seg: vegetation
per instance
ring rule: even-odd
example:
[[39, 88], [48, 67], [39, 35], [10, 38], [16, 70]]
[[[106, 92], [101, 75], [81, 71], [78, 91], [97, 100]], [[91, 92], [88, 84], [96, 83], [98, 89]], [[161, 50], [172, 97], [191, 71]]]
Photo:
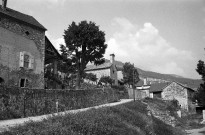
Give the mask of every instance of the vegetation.
[[171, 126], [164, 123], [158, 119], [153, 117], [152, 115], [148, 115], [147, 106], [139, 101], [135, 101], [137, 102], [132, 102], [120, 105], [113, 107], [109, 107], [105, 108], [88, 110], [88, 111], [75, 114], [68, 114], [64, 116], [59, 116], [50, 118], [41, 122], [30, 122], [23, 126], [19, 126], [14, 128], [12, 128], [8, 131], [1, 133], [0, 134], [19, 135], [27, 134], [32, 135], [39, 134], [44, 135], [51, 134], [68, 135], [66, 134], [79, 135], [146, 135], [150, 134], [161, 135], [185, 135], [181, 129], [175, 128]]
[[123, 77], [124, 83], [130, 85], [128, 86], [133, 86], [134, 88], [134, 84], [136, 84], [139, 80], [139, 75], [137, 69], [133, 66], [135, 65], [130, 64], [132, 63], [126, 62], [123, 67]]
[[203, 82], [198, 89], [197, 93], [195, 94], [194, 99], [197, 100], [198, 104], [202, 106], [205, 106], [205, 65], [203, 61], [199, 60], [199, 62], [198, 62], [196, 71], [200, 74], [198, 75], [201, 75]]
[[87, 80], [95, 82], [97, 81], [97, 78], [95, 74], [91, 73], [86, 73], [85, 78], [85, 79], [89, 79]]
[[99, 81], [99, 83], [103, 83], [107, 85], [110, 84], [108, 85], [112, 85], [114, 81], [110, 76], [102, 76]]
[[61, 51], [66, 57], [68, 53], [69, 55], [69, 59], [71, 59], [72, 65], [76, 71], [77, 76], [76, 81], [76, 89], [78, 89], [80, 85], [80, 81], [84, 73], [84, 69], [85, 69], [88, 62], [95, 63], [93, 64], [98, 65], [104, 63], [104, 59], [103, 56], [107, 47], [105, 43], [105, 34], [103, 31], [99, 30], [99, 26], [98, 26], [93, 22], [82, 21], [78, 24], [74, 23], [73, 21], [71, 25], [69, 25], [68, 29], [64, 31], [64, 37], [66, 45], [65, 47], [61, 46]]
[[[84, 108], [103, 104], [110, 102], [114, 102], [118, 100], [118, 94], [117, 92], [110, 88], [101, 89], [85, 90], [53, 90], [35, 89], [31, 89], [9, 88], [4, 88], [4, 89], [0, 87], [0, 120], [19, 118], [31, 116], [36, 116], [46, 114], [54, 113], [58, 111], [64, 111], [68, 110]], [[56, 105], [57, 100], [58, 102], [58, 108]]]

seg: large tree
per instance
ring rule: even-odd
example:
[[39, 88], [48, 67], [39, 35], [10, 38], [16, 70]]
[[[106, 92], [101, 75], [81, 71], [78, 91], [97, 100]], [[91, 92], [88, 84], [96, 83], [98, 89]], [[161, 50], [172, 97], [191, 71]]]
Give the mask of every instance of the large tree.
[[64, 35], [63, 35], [65, 40], [67, 52], [68, 52], [72, 61], [72, 65], [76, 68], [77, 79], [76, 77], [76, 88], [78, 89], [80, 85], [80, 81], [84, 72], [84, 68], [85, 69], [88, 62], [94, 63], [96, 65], [102, 64], [106, 60], [104, 60], [103, 56], [107, 47], [105, 43], [105, 34], [103, 31], [99, 30], [99, 26], [98, 26], [93, 22], [81, 21], [81, 22], [77, 24], [73, 21], [72, 24], [68, 26], [68, 29], [64, 31]]
[[198, 90], [195, 95], [194, 98], [194, 99], [198, 101], [199, 105], [201, 105], [205, 106], [205, 66], [204, 61], [199, 60], [198, 62], [196, 71], [200, 74], [198, 75], [201, 75], [203, 82], [198, 89]]
[[129, 85], [130, 86], [134, 87], [135, 85], [139, 80], [139, 75], [137, 70], [134, 66], [134, 64], [133, 66], [130, 62], [126, 62], [123, 67], [123, 77], [124, 83]]

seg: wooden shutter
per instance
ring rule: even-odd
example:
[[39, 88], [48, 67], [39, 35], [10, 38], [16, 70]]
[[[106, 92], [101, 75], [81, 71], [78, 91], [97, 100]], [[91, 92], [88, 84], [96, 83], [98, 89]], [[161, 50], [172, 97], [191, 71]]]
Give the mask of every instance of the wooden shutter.
[[19, 67], [24, 67], [24, 52], [20, 52], [19, 63]]
[[33, 69], [34, 67], [34, 58], [31, 54], [29, 57], [30, 57], [29, 60], [29, 69]]

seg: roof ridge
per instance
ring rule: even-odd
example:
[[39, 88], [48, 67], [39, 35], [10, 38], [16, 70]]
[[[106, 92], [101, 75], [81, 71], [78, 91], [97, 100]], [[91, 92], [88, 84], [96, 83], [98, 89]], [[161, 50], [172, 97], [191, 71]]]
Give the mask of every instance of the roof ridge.
[[40, 23], [31, 15], [26, 14], [21, 12], [7, 7], [6, 10], [4, 10], [2, 9], [2, 5], [0, 5], [0, 13], [1, 13], [17, 20], [22, 21], [29, 24], [42, 29], [46, 30], [46, 28]]

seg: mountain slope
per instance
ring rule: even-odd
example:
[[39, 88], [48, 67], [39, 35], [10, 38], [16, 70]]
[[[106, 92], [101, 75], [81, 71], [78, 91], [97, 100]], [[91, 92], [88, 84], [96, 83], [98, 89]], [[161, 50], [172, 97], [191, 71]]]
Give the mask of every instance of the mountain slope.
[[[181, 76], [172, 74], [163, 74], [155, 72], [150, 71], [146, 71], [136, 67], [141, 78], [148, 78], [159, 79], [169, 81], [173, 81], [181, 83], [188, 86], [188, 87], [192, 88], [197, 89], [203, 81], [200, 79], [195, 79], [185, 78]], [[117, 65], [123, 66], [124, 64], [123, 62], [119, 61], [115, 61]], [[105, 60], [105, 62], [109, 62], [109, 60]]]

